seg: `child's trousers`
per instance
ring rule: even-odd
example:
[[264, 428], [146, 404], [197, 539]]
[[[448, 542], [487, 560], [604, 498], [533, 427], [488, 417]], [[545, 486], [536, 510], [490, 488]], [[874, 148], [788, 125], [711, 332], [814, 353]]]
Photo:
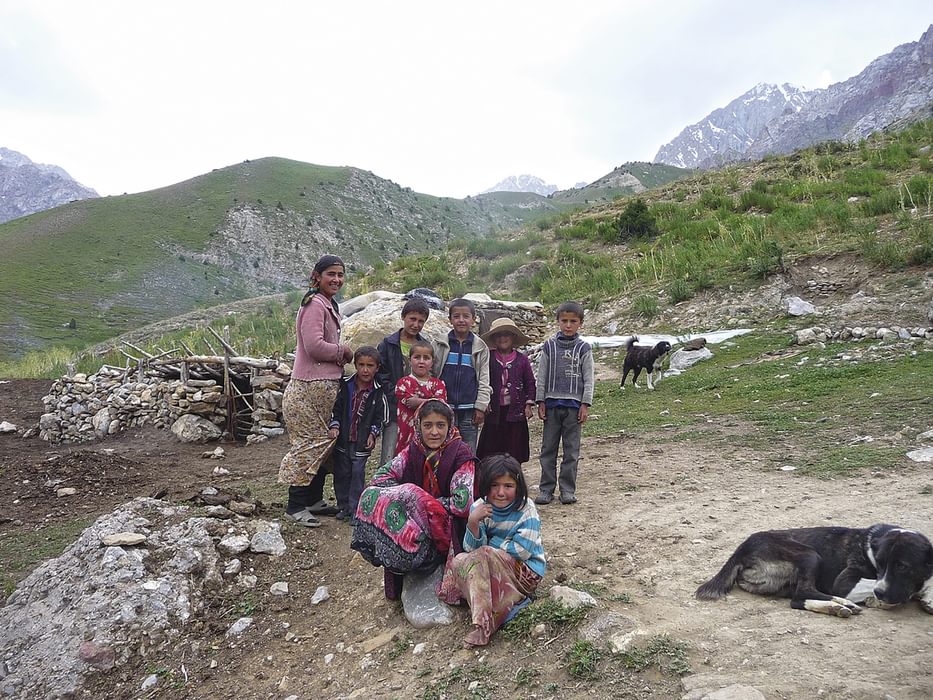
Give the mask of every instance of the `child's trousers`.
[[365, 486], [365, 472], [366, 464], [370, 455], [369, 453], [349, 453], [339, 449], [334, 452], [334, 490], [338, 508], [351, 516], [355, 516], [359, 502], [360, 497]]
[[[544, 425], [540, 458], [541, 472], [539, 484], [539, 492], [553, 495], [555, 487], [559, 485], [561, 497], [567, 498], [575, 494], [578, 461], [580, 451], [582, 427], [578, 420], [578, 409], [563, 407], [547, 408]], [[563, 446], [563, 453], [560, 469], [559, 482], [557, 475], [557, 455], [561, 442]]]

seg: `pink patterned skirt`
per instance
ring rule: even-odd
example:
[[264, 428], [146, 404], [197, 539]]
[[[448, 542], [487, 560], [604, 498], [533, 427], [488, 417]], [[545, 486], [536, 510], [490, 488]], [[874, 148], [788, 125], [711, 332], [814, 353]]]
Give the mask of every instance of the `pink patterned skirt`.
[[470, 607], [473, 624], [478, 627], [482, 645], [488, 642], [492, 635], [504, 622], [513, 607], [533, 594], [541, 578], [523, 563], [501, 550], [486, 545], [470, 552], [461, 553], [448, 562], [443, 579], [438, 590], [438, 597], [450, 604], [457, 604], [461, 598], [466, 599]]

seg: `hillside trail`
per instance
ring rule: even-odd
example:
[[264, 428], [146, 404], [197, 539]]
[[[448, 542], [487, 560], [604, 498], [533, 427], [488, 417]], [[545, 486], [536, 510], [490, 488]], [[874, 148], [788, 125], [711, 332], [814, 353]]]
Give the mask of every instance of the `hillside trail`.
[[[575, 505], [552, 504], [539, 508], [550, 568], [539, 590], [544, 594], [555, 582], [596, 584], [607, 589], [588, 621], [610, 611], [634, 621], [641, 642], [660, 634], [687, 643], [691, 673], [681, 679], [649, 670], [638, 674], [604, 660], [596, 680], [578, 681], [566, 674], [564, 654], [575, 632], [549, 629], [546, 638], [517, 643], [497, 634], [487, 649], [463, 650], [459, 642], [469, 628], [466, 610], [457, 610], [455, 624], [420, 631], [408, 625], [398, 604], [383, 599], [380, 572], [349, 550], [350, 527], [329, 518], [315, 530], [283, 525], [289, 553], [276, 559], [257, 554], [244, 562], [259, 579], [253, 590], [221, 592], [183, 632], [178, 644], [154, 658], [140, 658], [89, 681], [87, 697], [140, 697], [140, 681], [156, 669], [172, 680], [145, 697], [189, 698], [503, 698], [677, 698], [697, 689], [714, 690], [738, 683], [757, 688], [767, 698], [916, 699], [933, 697], [933, 620], [912, 603], [893, 610], [869, 609], [848, 620], [791, 610], [787, 601], [734, 592], [718, 603], [694, 600], [695, 587], [714, 574], [741, 540], [755, 530], [830, 524], [862, 527], [882, 520], [933, 533], [932, 497], [920, 491], [926, 477], [918, 468], [820, 481], [779, 470], [780, 456], [740, 447], [726, 451], [690, 441], [621, 436], [584, 438]], [[52, 527], [78, 514], [99, 515], [130, 498], [165, 487], [171, 500], [183, 500], [208, 484], [268, 493], [264, 518], [279, 518], [285, 490], [274, 485], [276, 466], [288, 445], [281, 439], [250, 447], [226, 443], [228, 476], [211, 476], [215, 462], [199, 458], [204, 446], [179, 445], [168, 432], [146, 429], [89, 445], [61, 447], [0, 435], [0, 498], [5, 505], [19, 501], [0, 521], [0, 536]], [[76, 500], [56, 499], [37, 476], [59, 470], [72, 464], [67, 484], [79, 489]], [[0, 385], [0, 409], [6, 410], [40, 392], [30, 384]], [[251, 632], [233, 642], [223, 633], [242, 613], [256, 618]], [[315, 607], [308, 601], [321, 584], [329, 587], [330, 598]], [[275, 581], [289, 581], [288, 596], [271, 597], [269, 587]], [[529, 485], [538, 483], [537, 463], [524, 465]], [[537, 425], [531, 443], [540, 444]]]

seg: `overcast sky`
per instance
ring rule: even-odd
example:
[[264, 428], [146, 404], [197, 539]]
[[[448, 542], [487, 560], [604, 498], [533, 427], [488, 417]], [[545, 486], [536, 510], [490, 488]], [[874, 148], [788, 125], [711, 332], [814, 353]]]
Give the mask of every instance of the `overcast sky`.
[[917, 40], [933, 20], [930, 0], [754, 3], [724, 0], [483, 2], [243, 2], [64, 0], [0, 0], [0, 144], [42, 162], [63, 166], [74, 178], [106, 195], [153, 189], [246, 159], [273, 155], [326, 165], [353, 165], [425, 193], [460, 197], [477, 193], [511, 174], [532, 173], [563, 188], [600, 177], [625, 160], [648, 160], [683, 128], [760, 82], [787, 82], [813, 88], [844, 80], [899, 44]]

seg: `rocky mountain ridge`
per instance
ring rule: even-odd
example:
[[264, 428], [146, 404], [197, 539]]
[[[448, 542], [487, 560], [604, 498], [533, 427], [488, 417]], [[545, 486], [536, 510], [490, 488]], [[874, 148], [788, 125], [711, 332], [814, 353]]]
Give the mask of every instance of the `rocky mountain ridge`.
[[485, 190], [480, 194], [486, 194], [496, 192], [522, 192], [533, 193], [546, 196], [560, 189], [555, 185], [546, 183], [544, 180], [536, 176], [527, 174], [508, 176], [492, 187]]
[[687, 127], [674, 139], [661, 147], [655, 157], [656, 162], [688, 168], [712, 168], [740, 160], [759, 159], [770, 154], [783, 154], [826, 140], [857, 141], [874, 132], [902, 122], [911, 115], [923, 116], [925, 107], [933, 103], [933, 24], [917, 42], [906, 43], [873, 61], [857, 75], [823, 89], [809, 91], [789, 84], [777, 85], [761, 83], [723, 107], [715, 110], [698, 122]]
[[75, 181], [64, 169], [59, 166], [35, 163], [22, 153], [0, 146], [0, 223], [65, 204], [72, 201], [98, 197], [97, 192]]

